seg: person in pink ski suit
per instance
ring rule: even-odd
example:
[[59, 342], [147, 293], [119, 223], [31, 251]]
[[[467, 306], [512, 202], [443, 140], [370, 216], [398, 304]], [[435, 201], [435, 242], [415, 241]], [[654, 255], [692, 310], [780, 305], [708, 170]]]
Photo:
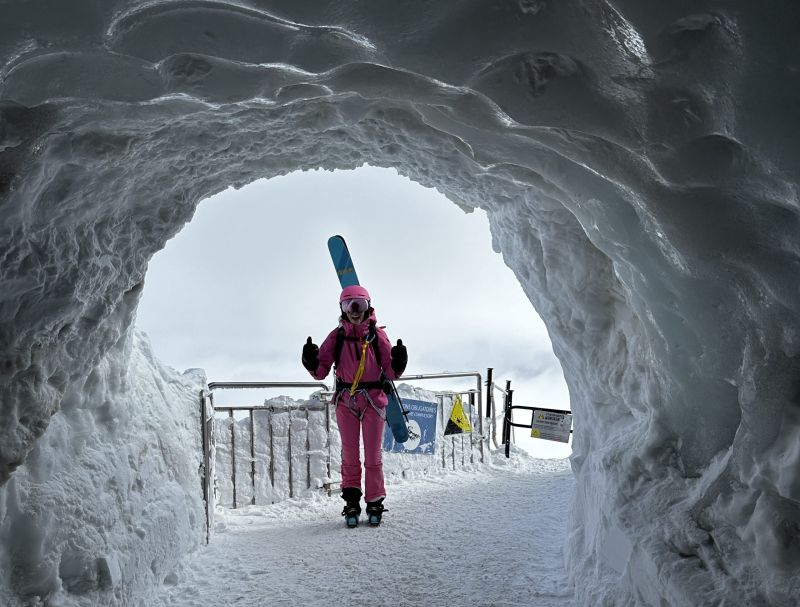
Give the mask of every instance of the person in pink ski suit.
[[[342, 445], [341, 469], [342, 479], [342, 496], [346, 503], [343, 516], [360, 515], [361, 483], [360, 432], [364, 439], [364, 494], [368, 515], [376, 515], [379, 523], [382, 514], [385, 491], [381, 450], [388, 398], [383, 388], [388, 380], [398, 379], [405, 369], [407, 362], [407, 352], [400, 339], [393, 348], [383, 328], [378, 326], [368, 291], [363, 286], [348, 286], [340, 293], [340, 325], [327, 336], [320, 347], [315, 346], [310, 336], [303, 348], [302, 363], [316, 380], [325, 379], [335, 362], [337, 336], [342, 330], [344, 339], [339, 335], [340, 350], [338, 363], [335, 370], [336, 382], [334, 404]], [[379, 350], [380, 365], [375, 353], [375, 347]]]

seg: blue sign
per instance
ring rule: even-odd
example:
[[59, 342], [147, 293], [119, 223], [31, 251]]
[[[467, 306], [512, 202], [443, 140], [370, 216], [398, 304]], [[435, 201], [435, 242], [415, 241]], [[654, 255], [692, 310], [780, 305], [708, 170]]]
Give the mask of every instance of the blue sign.
[[402, 403], [408, 414], [409, 439], [404, 443], [396, 443], [388, 425], [384, 428], [383, 451], [392, 452], [418, 454], [434, 454], [435, 446], [438, 407], [436, 403], [403, 398]]

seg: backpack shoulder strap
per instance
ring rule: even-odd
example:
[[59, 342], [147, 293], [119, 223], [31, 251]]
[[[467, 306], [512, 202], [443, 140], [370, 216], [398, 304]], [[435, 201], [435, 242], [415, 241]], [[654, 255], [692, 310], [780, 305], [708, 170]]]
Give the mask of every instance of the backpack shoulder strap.
[[344, 344], [345, 338], [345, 332], [344, 327], [340, 325], [337, 332], [334, 350], [334, 365], [338, 367], [342, 349]]
[[372, 348], [375, 356], [376, 361], [379, 367], [381, 367], [381, 357], [379, 345], [377, 339], [377, 335], [375, 322], [370, 322], [369, 329], [368, 337], [371, 343]]
[[[344, 344], [347, 339], [344, 327], [340, 325], [337, 332], [334, 350], [334, 365], [338, 367], [342, 349]], [[371, 321], [368, 331], [368, 340], [371, 344], [378, 365], [381, 366], [381, 358], [380, 349], [377, 340], [377, 335], [375, 323]], [[356, 338], [350, 338], [353, 340]]]

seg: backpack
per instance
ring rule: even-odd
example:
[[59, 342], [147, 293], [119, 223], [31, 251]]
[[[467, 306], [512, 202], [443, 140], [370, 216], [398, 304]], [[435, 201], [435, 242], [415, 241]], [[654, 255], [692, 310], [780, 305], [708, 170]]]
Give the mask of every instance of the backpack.
[[[375, 322], [370, 322], [367, 336], [367, 340], [370, 344], [374, 354], [376, 361], [381, 369], [381, 380], [374, 382], [360, 382], [358, 385], [363, 388], [371, 388], [380, 389], [389, 394], [391, 388], [391, 384], [385, 376], [382, 367], [380, 349], [377, 343], [377, 334]], [[337, 332], [334, 350], [334, 362], [335, 368], [338, 367], [341, 354], [345, 341], [360, 341], [360, 338], [352, 337], [348, 337], [345, 332], [344, 327], [340, 326]], [[345, 383], [337, 375], [336, 380], [336, 390], [339, 391], [340, 387], [345, 387]]]
[[[338, 367], [343, 346], [346, 341], [360, 341], [360, 338], [346, 336], [346, 334], [343, 326], [340, 326], [337, 332], [334, 353], [334, 366]], [[377, 332], [374, 322], [370, 322], [367, 336], [367, 340], [371, 345], [377, 364], [382, 367], [380, 349], [377, 344]]]

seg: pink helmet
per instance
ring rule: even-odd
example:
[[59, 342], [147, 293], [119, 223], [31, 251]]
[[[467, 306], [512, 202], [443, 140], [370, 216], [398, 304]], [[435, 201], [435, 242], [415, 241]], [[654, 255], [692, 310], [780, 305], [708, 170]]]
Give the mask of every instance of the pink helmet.
[[340, 304], [344, 301], [348, 299], [364, 298], [370, 302], [371, 298], [367, 290], [363, 286], [357, 285], [351, 285], [343, 289], [340, 296]]

